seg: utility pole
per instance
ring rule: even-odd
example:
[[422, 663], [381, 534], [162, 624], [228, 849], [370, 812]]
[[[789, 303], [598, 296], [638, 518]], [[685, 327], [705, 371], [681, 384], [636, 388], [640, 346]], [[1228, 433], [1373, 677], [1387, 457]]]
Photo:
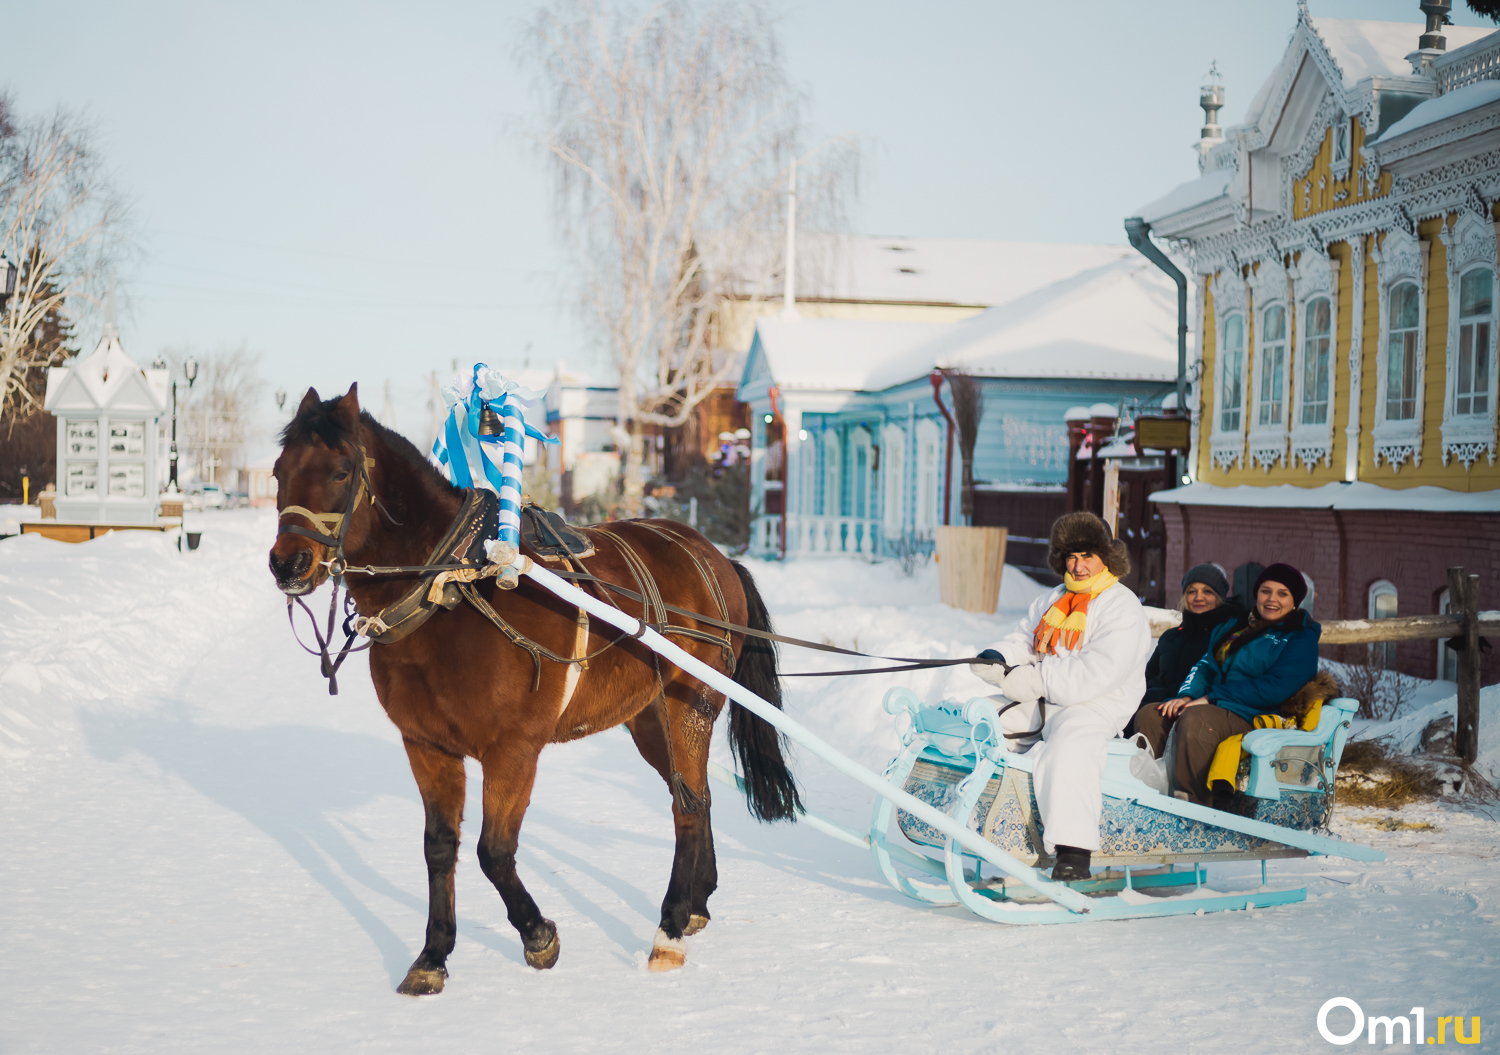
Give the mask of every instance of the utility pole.
[[1477, 756], [1480, 683], [1480, 647], [1478, 609], [1480, 576], [1466, 574], [1462, 566], [1448, 569], [1450, 613], [1461, 616], [1461, 635], [1452, 642], [1457, 646], [1457, 702], [1455, 718], [1454, 743], [1455, 752], [1465, 764], [1473, 764]]

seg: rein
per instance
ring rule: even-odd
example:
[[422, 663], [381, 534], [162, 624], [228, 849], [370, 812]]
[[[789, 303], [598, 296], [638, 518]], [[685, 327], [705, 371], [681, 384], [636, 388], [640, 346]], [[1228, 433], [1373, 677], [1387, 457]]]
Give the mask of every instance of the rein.
[[[322, 674], [328, 681], [329, 695], [338, 695], [336, 673], [349, 654], [371, 648], [374, 642], [369, 640], [364, 646], [353, 647], [359, 632], [352, 624], [357, 614], [354, 610], [352, 597], [345, 593], [344, 601], [345, 615], [342, 626], [346, 640], [335, 656], [330, 653], [338, 607], [338, 597], [346, 566], [345, 539], [361, 496], [368, 494], [372, 505], [380, 510], [393, 525], [401, 526], [375, 495], [368, 471], [376, 463], [367, 454], [362, 444], [355, 444], [359, 458], [356, 478], [349, 490], [349, 496], [344, 513], [317, 513], [298, 505], [287, 506], [279, 512], [278, 522], [290, 515], [305, 517], [324, 531], [311, 530], [295, 525], [281, 525], [277, 535], [293, 534], [333, 548], [334, 559], [322, 563], [328, 568], [332, 584], [326, 634], [320, 631], [317, 618], [300, 596], [287, 596], [287, 612], [294, 639], [308, 653], [319, 656]], [[305, 644], [298, 635], [292, 606], [294, 602], [307, 613], [318, 648], [314, 650]]]

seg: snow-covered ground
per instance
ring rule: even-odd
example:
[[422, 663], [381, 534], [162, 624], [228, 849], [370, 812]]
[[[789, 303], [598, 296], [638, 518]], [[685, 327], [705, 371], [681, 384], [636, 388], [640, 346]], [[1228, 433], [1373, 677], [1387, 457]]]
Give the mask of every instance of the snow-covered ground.
[[[0, 545], [0, 1053], [493, 1050], [758, 1052], [1323, 1050], [1316, 1012], [1330, 996], [1352, 997], [1371, 1015], [1427, 1014], [1495, 1016], [1500, 983], [1500, 824], [1483, 813], [1440, 804], [1405, 809], [1400, 819], [1434, 827], [1389, 831], [1367, 824], [1386, 813], [1340, 809], [1334, 831], [1386, 851], [1384, 865], [1317, 859], [1271, 864], [1272, 884], [1307, 883], [1308, 902], [1267, 911], [1051, 928], [1016, 929], [910, 903], [879, 883], [865, 854], [802, 827], [759, 825], [722, 789], [713, 807], [722, 876], [709, 929], [691, 940], [687, 967], [667, 976], [644, 971], [673, 846], [667, 792], [618, 731], [546, 750], [522, 840], [521, 872], [544, 912], [559, 924], [564, 954], [554, 971], [531, 971], [466, 838], [458, 874], [459, 934], [444, 995], [416, 1001], [392, 992], [421, 945], [426, 907], [420, 807], [397, 737], [377, 707], [362, 658], [346, 666], [339, 697], [328, 697], [313, 660], [293, 645], [264, 560], [275, 526], [266, 511], [206, 513], [202, 549], [181, 555], [155, 536], [121, 533], [73, 547], [29, 535]], [[995, 618], [941, 607], [932, 566], [904, 580], [893, 566], [834, 561], [754, 566], [783, 632], [894, 655], [968, 655], [992, 642], [1035, 589], [1013, 573]], [[897, 743], [879, 699], [895, 683], [929, 696], [978, 694], [984, 686], [956, 667], [932, 673], [787, 681], [789, 711], [865, 764], [883, 766]], [[797, 763], [811, 805], [856, 827], [868, 817], [869, 796], [804, 754]], [[1259, 882], [1254, 865], [1211, 869], [1211, 886], [1242, 890]], [[789, 671], [841, 666], [839, 657], [786, 653]]]

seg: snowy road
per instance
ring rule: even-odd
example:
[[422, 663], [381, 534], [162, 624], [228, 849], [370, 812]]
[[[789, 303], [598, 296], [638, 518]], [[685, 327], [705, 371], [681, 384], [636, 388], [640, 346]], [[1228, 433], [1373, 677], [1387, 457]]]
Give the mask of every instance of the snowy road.
[[[1010, 929], [954, 911], [921, 909], [880, 885], [865, 855], [802, 828], [757, 826], [724, 790], [713, 807], [722, 879], [710, 928], [692, 940], [685, 970], [652, 976], [643, 969], [672, 853], [668, 794], [619, 732], [546, 751], [521, 843], [521, 875], [562, 936], [563, 956], [552, 972], [531, 971], [466, 838], [458, 874], [459, 930], [446, 994], [416, 1001], [392, 993], [420, 946], [426, 909], [420, 806], [397, 737], [377, 706], [362, 658], [347, 665], [339, 697], [327, 697], [313, 659], [294, 648], [264, 561], [274, 522], [260, 511], [209, 516], [202, 550], [182, 556], [145, 535], [115, 535], [74, 547], [30, 537], [0, 543], [0, 1053], [163, 1052], [492, 1050], [787, 1052], [1333, 1050], [1316, 1032], [1317, 1009], [1331, 996], [1353, 997], [1370, 1014], [1480, 1015], [1500, 1030], [1499, 824], [1485, 816], [1432, 806], [1402, 813], [1437, 830], [1387, 832], [1354, 822], [1381, 815], [1341, 809], [1336, 832], [1386, 850], [1388, 862], [1370, 867], [1331, 859], [1272, 864], [1272, 881], [1307, 878], [1308, 903], [1267, 911], [1058, 928]], [[995, 638], [998, 621], [936, 606], [933, 568], [902, 580], [890, 566], [837, 563], [755, 567], [784, 632], [908, 655], [970, 654]], [[976, 695], [981, 685], [963, 671], [789, 684], [789, 710], [865, 763], [882, 767], [896, 743], [878, 701], [888, 684], [906, 683], [924, 694]], [[798, 768], [813, 807], [858, 827], [868, 814], [869, 796], [805, 757]], [[1213, 870], [1212, 886], [1245, 889], [1258, 881], [1252, 865]], [[1011, 609], [1026, 601], [1025, 582], [1007, 582]], [[797, 656], [789, 669], [822, 669], [828, 661]], [[471, 779], [470, 825], [480, 813]]]

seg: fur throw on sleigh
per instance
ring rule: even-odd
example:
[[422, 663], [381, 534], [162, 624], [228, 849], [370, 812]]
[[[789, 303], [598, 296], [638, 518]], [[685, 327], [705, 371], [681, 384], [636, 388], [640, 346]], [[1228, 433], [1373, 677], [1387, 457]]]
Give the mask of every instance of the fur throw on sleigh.
[[1131, 567], [1127, 547], [1123, 542], [1113, 537], [1107, 524], [1093, 513], [1084, 511], [1066, 514], [1055, 521], [1050, 532], [1048, 563], [1059, 576], [1065, 572], [1067, 556], [1071, 553], [1088, 552], [1096, 555], [1103, 560], [1108, 571], [1119, 579], [1128, 575]]

